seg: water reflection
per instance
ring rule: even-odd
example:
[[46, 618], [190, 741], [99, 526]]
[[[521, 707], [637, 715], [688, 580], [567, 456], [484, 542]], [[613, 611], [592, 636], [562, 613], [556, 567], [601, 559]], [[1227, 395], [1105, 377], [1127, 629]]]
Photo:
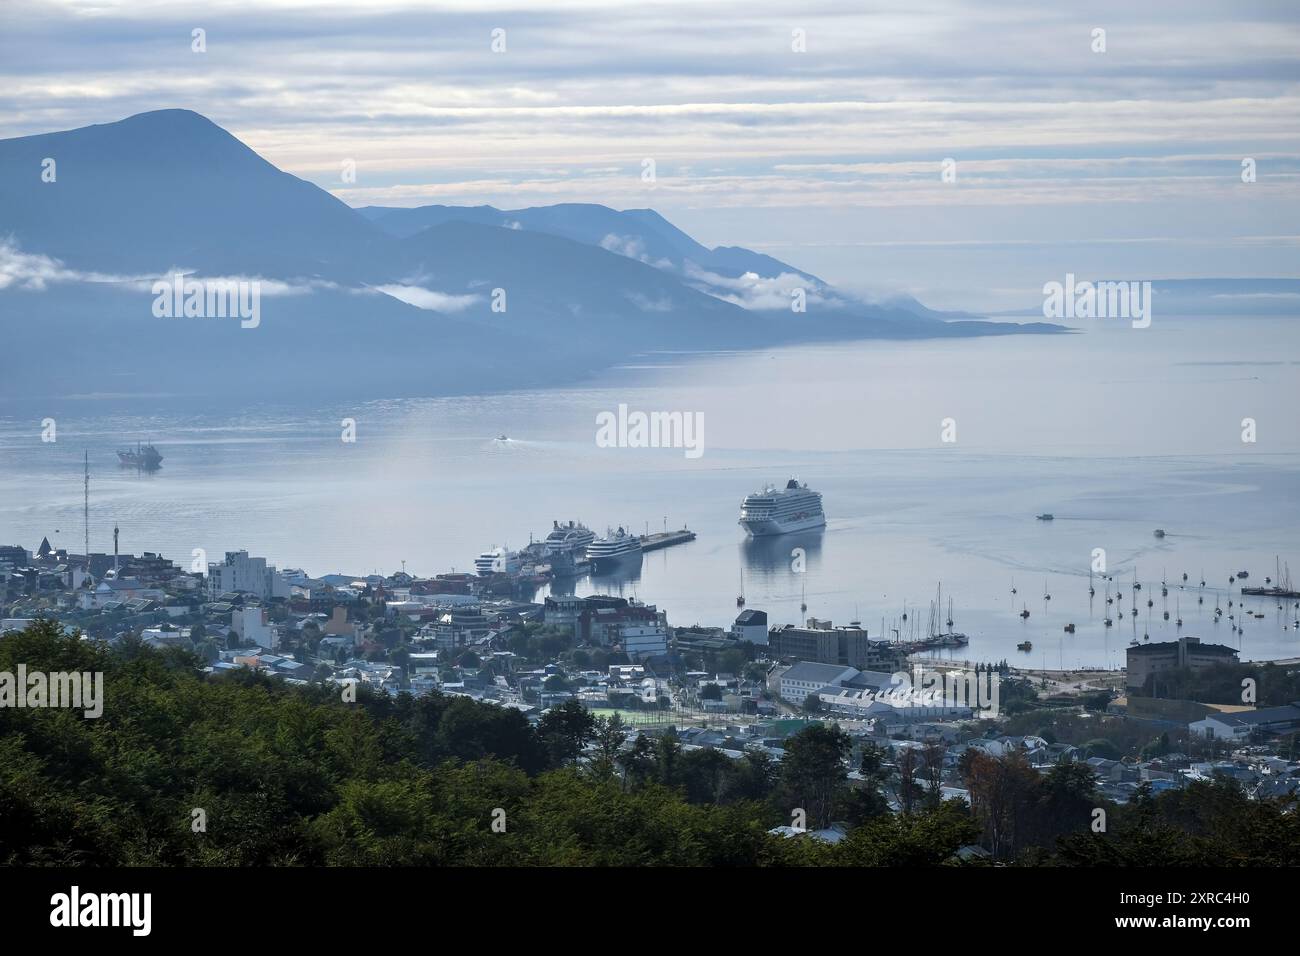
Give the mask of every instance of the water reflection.
[[820, 565], [824, 529], [813, 530], [773, 536], [747, 537], [740, 544], [742, 562], [746, 570], [769, 572], [784, 571], [795, 572], [796, 562], [802, 561], [804, 570], [812, 570]]

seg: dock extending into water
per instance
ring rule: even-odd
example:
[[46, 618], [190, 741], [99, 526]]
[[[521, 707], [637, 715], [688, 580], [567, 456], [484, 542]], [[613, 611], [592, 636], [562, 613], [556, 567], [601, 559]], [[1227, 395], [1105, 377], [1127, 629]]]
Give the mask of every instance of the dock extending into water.
[[1240, 589], [1243, 596], [1253, 596], [1292, 599], [1300, 598], [1300, 591], [1295, 590], [1283, 587], [1244, 587]]
[[674, 531], [660, 532], [639, 536], [643, 552], [653, 551], [689, 542], [695, 540], [696, 536], [695, 532], [684, 529]]

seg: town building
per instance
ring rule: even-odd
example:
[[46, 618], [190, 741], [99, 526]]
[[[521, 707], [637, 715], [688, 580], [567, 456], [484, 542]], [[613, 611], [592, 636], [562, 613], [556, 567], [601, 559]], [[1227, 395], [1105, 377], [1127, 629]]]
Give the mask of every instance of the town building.
[[892, 672], [902, 669], [905, 664], [905, 654], [889, 641], [870, 641], [867, 629], [854, 622], [848, 626], [834, 626], [832, 622], [809, 618], [806, 627], [791, 625], [769, 631], [770, 654], [777, 658], [837, 665], [865, 670]]
[[819, 662], [801, 661], [788, 668], [779, 678], [780, 696], [790, 703], [801, 705], [808, 696], [829, 687], [843, 687], [861, 673], [857, 668]]
[[279, 646], [279, 629], [270, 623], [267, 610], [261, 607], [245, 607], [232, 610], [231, 627], [240, 638], [243, 646], [256, 646], [274, 650]]
[[1256, 732], [1266, 735], [1288, 733], [1300, 730], [1300, 701], [1286, 705], [1227, 713], [1211, 713], [1200, 720], [1189, 723], [1188, 727], [1190, 734], [1209, 739], [1235, 741], [1247, 740]]
[[1154, 695], [1160, 675], [1179, 669], [1202, 669], [1221, 664], [1238, 663], [1238, 650], [1225, 645], [1202, 643], [1198, 637], [1184, 636], [1175, 641], [1150, 643], [1128, 646], [1126, 661], [1126, 686], [1131, 691], [1143, 691]]
[[643, 623], [623, 622], [618, 629], [616, 643], [621, 645], [630, 660], [638, 661], [653, 657], [660, 657], [666, 655], [668, 647], [668, 633], [666, 628], [657, 622], [651, 623]]
[[288, 598], [291, 593], [291, 586], [288, 580], [280, 575], [274, 566], [269, 566], [264, 558], [250, 557], [247, 551], [225, 552], [224, 564], [210, 563], [208, 567], [209, 593], [214, 596], [227, 592], [239, 592], [253, 594], [264, 600], [275, 598]]
[[739, 641], [748, 641], [759, 646], [766, 646], [768, 642], [768, 617], [765, 611], [750, 609], [746, 609], [739, 614], [735, 620], [731, 632], [733, 638]]

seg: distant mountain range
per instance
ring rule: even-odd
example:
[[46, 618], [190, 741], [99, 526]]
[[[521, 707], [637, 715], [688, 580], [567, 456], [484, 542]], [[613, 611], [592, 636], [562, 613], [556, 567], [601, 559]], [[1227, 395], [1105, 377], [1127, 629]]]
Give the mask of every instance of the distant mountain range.
[[[489, 207], [351, 208], [320, 188], [277, 169], [227, 132], [193, 111], [164, 109], [104, 125], [0, 141], [0, 314], [9, 358], [0, 369], [0, 395], [130, 395], [382, 397], [479, 391], [570, 382], [650, 350], [751, 349], [793, 343], [867, 338], [909, 338], [1061, 331], [1047, 323], [1010, 324], [934, 312], [907, 296], [869, 304], [777, 259], [739, 247], [705, 248], [651, 209], [617, 211], [600, 205], [570, 204], [514, 210]], [[178, 271], [195, 278], [258, 279], [262, 293], [260, 322], [251, 330], [230, 319], [162, 318], [154, 315], [152, 281]], [[790, 309], [796, 289], [806, 298], [806, 312]]]

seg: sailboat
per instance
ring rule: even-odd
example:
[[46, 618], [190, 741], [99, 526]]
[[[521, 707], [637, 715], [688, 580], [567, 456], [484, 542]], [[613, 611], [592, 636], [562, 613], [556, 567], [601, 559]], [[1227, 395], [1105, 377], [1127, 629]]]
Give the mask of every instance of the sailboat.
[[930, 640], [940, 646], [963, 646], [970, 642], [966, 634], [953, 631], [953, 599], [949, 598], [946, 622], [947, 632], [943, 633], [939, 632], [937, 625], [938, 610], [941, 606], [942, 598], [942, 587], [940, 582], [938, 589], [936, 600], [931, 609], [931, 617]]
[[740, 592], [736, 600], [736, 607], [743, 607], [746, 603], [744, 595], [743, 567], [740, 572]]
[[805, 613], [807, 609], [806, 598], [806, 582], [802, 582], [801, 600], [800, 611]]

